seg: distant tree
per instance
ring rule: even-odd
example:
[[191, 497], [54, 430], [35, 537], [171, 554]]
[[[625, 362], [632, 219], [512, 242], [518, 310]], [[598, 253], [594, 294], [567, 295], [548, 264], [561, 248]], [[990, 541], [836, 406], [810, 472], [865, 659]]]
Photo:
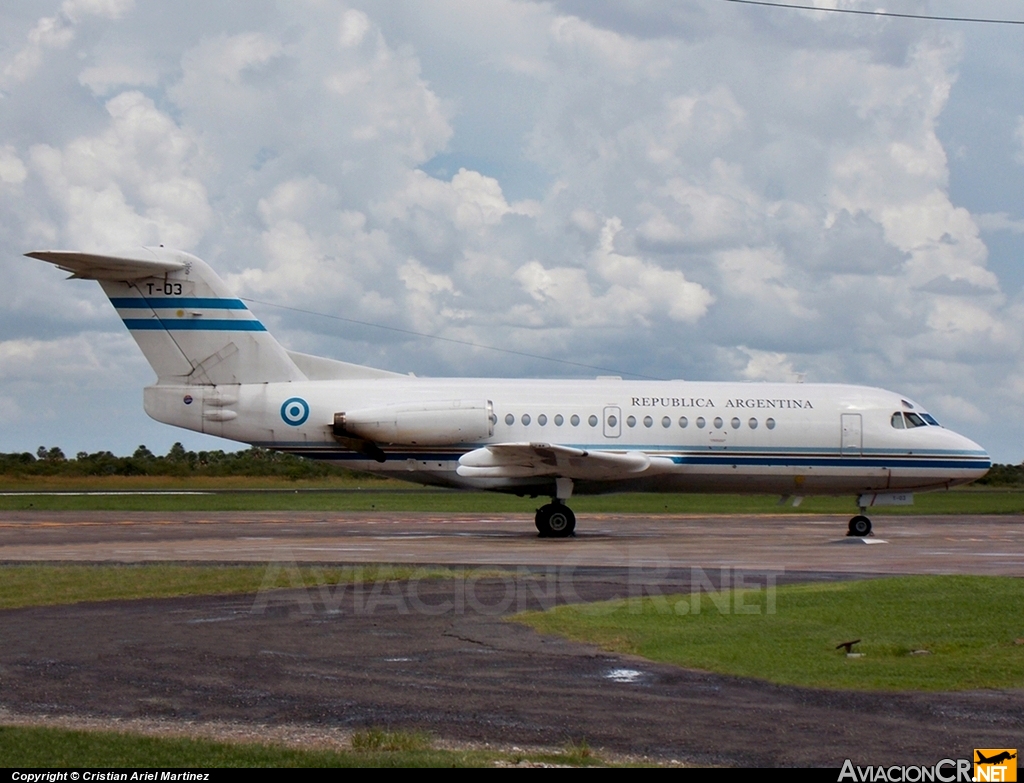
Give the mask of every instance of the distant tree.
[[175, 462], [183, 462], [187, 461], [187, 453], [183, 446], [180, 442], [175, 442], [167, 453], [166, 458], [168, 461]]
[[22, 475], [27, 471], [31, 471], [38, 460], [29, 452], [20, 453], [0, 454], [0, 472], [7, 474]]

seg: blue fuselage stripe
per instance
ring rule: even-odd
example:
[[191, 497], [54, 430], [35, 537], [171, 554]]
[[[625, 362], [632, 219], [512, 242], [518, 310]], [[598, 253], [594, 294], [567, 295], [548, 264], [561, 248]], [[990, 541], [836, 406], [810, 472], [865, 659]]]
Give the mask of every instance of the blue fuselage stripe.
[[945, 458], [904, 458], [900, 457], [876, 458], [853, 457], [837, 458], [777, 457], [773, 458], [733, 456], [694, 456], [672, 457], [672, 461], [677, 464], [694, 465], [734, 465], [776, 467], [824, 467], [855, 468], [870, 467], [888, 469], [897, 468], [988, 469], [991, 463], [987, 460], [968, 460]]
[[[886, 459], [857, 457], [837, 458], [822, 457], [818, 458], [779, 456], [771, 457], [746, 457], [734, 454], [718, 456], [692, 455], [671, 457], [673, 462], [680, 465], [719, 466], [731, 466], [736, 465], [770, 467], [783, 469], [798, 467], [833, 467], [855, 469], [871, 468], [894, 469], [920, 468], [940, 470], [944, 469], [987, 470], [992, 465], [989, 459], [955, 459], [946, 457], [924, 458], [920, 457], [904, 458], [893, 456]], [[312, 459], [367, 461], [372, 459], [363, 454], [346, 450], [307, 448], [283, 448], [282, 450]], [[466, 451], [438, 452], [392, 452], [385, 450], [388, 460], [445, 461], [456, 461]]]
[[111, 301], [115, 308], [122, 309], [165, 309], [190, 308], [241, 310], [247, 310], [246, 305], [240, 299], [218, 298], [181, 297], [112, 297]]
[[203, 318], [181, 319], [161, 319], [157, 318], [143, 319], [125, 318], [124, 323], [129, 330], [153, 330], [176, 331], [180, 330], [195, 331], [254, 331], [263, 332], [267, 330], [260, 321], [253, 319], [209, 319]]

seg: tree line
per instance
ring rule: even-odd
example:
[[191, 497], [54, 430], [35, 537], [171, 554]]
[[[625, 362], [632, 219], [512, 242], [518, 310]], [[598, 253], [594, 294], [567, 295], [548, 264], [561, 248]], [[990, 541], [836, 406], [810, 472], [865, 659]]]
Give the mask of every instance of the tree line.
[[306, 459], [280, 452], [254, 447], [234, 452], [220, 450], [202, 451], [187, 451], [179, 441], [162, 457], [141, 444], [131, 456], [117, 456], [109, 451], [90, 453], [82, 451], [70, 458], [58, 447], [39, 447], [35, 453], [0, 453], [0, 474], [22, 476], [266, 476], [294, 479], [311, 479], [352, 474], [348, 470], [323, 461]]
[[1024, 463], [1015, 465], [1013, 464], [994, 464], [986, 476], [975, 482], [975, 484], [993, 486], [1024, 486]]
[[[143, 444], [129, 457], [118, 457], [108, 451], [89, 453], [82, 451], [69, 459], [59, 447], [39, 447], [34, 455], [28, 452], [0, 454], [0, 475], [133, 476], [269, 476], [296, 479], [310, 479], [353, 474], [349, 470], [323, 461], [307, 459], [254, 446], [237, 452], [213, 451], [186, 451], [181, 443], [177, 441], [164, 456], [155, 455]], [[1024, 486], [1024, 464], [994, 464], [989, 473], [974, 484], [990, 486]]]

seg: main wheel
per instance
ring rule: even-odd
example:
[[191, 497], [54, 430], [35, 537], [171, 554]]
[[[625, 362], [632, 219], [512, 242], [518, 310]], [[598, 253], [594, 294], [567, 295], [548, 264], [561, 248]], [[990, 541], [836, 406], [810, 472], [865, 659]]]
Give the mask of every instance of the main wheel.
[[869, 535], [872, 528], [872, 524], [869, 518], [863, 515], [857, 515], [852, 518], [849, 523], [848, 536], [859, 537], [863, 537]]
[[535, 523], [541, 537], [567, 537], [573, 534], [576, 522], [574, 512], [562, 503], [550, 503], [537, 510], [535, 519]]
[[548, 534], [548, 516], [550, 512], [550, 505], [545, 505], [536, 510], [535, 519], [535, 526], [542, 537]]

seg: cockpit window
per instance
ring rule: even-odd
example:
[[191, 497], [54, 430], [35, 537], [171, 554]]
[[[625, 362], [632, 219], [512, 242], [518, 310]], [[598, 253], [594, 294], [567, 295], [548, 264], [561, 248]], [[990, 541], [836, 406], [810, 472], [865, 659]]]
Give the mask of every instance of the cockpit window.
[[911, 430], [915, 427], [926, 427], [930, 425], [933, 427], [941, 427], [942, 425], [935, 421], [935, 418], [929, 414], [912, 414], [907, 409], [901, 413], [898, 409], [889, 421], [896, 430]]
[[904, 416], [906, 420], [908, 428], [926, 426], [928, 424], [918, 414], [910, 412], [905, 412]]
[[891, 421], [892, 427], [898, 429], [910, 429], [929, 425], [936, 426], [941, 426], [932, 416], [926, 413], [919, 414], [911, 412], [896, 412], [892, 414]]

